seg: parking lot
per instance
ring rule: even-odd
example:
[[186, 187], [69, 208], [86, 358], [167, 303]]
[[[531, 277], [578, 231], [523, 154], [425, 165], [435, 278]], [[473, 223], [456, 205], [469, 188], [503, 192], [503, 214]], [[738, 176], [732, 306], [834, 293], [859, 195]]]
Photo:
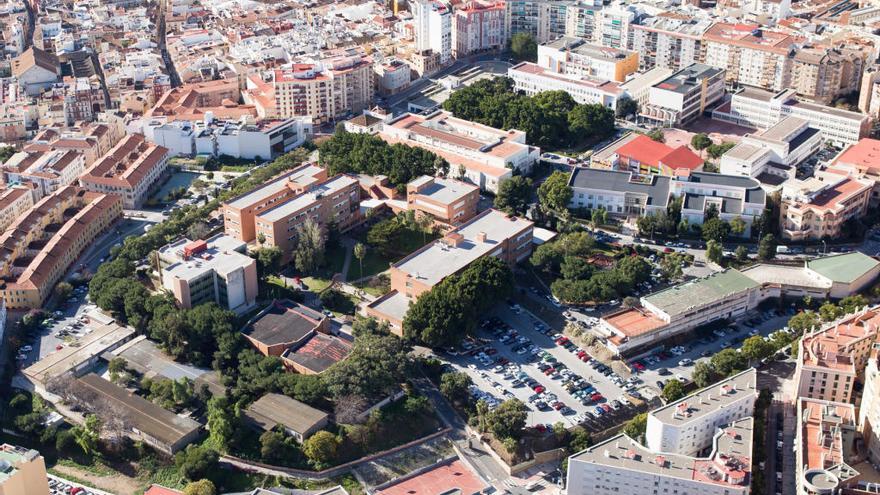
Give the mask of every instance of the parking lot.
[[49, 475], [49, 490], [50, 495], [111, 495], [106, 492], [81, 485], [62, 478], [51, 475]]
[[41, 323], [38, 337], [22, 346], [17, 359], [22, 369], [28, 366], [65, 346], [76, 345], [79, 339], [91, 332], [87, 322], [87, 317], [84, 313], [93, 306], [87, 302], [88, 286], [80, 286], [74, 290], [73, 295], [63, 304], [63, 308], [56, 311]]

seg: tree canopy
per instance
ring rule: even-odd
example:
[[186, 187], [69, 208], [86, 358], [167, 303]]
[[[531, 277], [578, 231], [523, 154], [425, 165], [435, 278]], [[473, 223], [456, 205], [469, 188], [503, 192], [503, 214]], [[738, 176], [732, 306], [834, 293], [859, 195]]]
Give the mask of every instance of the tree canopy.
[[545, 209], [553, 211], [562, 211], [566, 210], [573, 195], [573, 190], [568, 184], [569, 175], [560, 171], [555, 171], [538, 187], [538, 196], [541, 204]]
[[537, 62], [537, 43], [530, 33], [520, 32], [512, 35], [509, 42], [511, 55], [517, 60], [522, 61]]
[[494, 201], [494, 207], [510, 214], [517, 214], [521, 215], [525, 214], [532, 197], [532, 183], [531, 179], [521, 176], [515, 176], [502, 182], [499, 188]]

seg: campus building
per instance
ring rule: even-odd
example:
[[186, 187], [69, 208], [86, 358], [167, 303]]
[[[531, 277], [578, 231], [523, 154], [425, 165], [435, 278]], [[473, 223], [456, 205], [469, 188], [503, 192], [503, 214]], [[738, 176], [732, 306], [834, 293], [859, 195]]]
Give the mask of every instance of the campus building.
[[44, 460], [38, 451], [3, 443], [0, 447], [0, 495], [49, 495], [48, 478]]
[[407, 184], [407, 191], [406, 202], [409, 210], [415, 211], [417, 216], [428, 216], [436, 223], [441, 225], [456, 226], [468, 221], [476, 215], [479, 198], [479, 188], [475, 185], [460, 181], [439, 177], [421, 176]]
[[8, 309], [29, 309], [41, 307], [56, 285], [83, 251], [122, 216], [122, 199], [117, 195], [95, 193], [73, 186], [66, 186], [40, 200], [29, 210], [13, 222], [0, 236], [0, 245], [3, 253], [0, 257], [0, 291]]
[[626, 81], [627, 77], [638, 70], [639, 53], [626, 50], [591, 44], [581, 39], [569, 37], [562, 37], [538, 46], [538, 52], [537, 65], [545, 68], [554, 73], [575, 76], [586, 76], [597, 80], [610, 81], [621, 83]]
[[663, 143], [658, 142], [643, 134], [629, 133], [604, 148], [595, 152], [591, 157], [590, 167], [632, 172], [638, 175], [657, 175], [670, 176], [677, 175], [680, 170], [697, 171], [702, 169], [704, 163], [702, 158], [694, 153], [685, 145], [673, 148]]
[[687, 124], [698, 118], [705, 111], [721, 100], [724, 94], [725, 70], [709, 64], [696, 63], [677, 71], [666, 79], [652, 86], [649, 91], [648, 102], [640, 108], [639, 119], [660, 126], [674, 127]]
[[284, 431], [301, 443], [313, 434], [327, 425], [329, 421], [328, 414], [287, 396], [273, 393], [268, 393], [251, 404], [243, 413], [244, 418], [251, 426], [260, 431], [270, 431], [278, 428]]
[[526, 175], [540, 156], [540, 148], [526, 144], [526, 133], [515, 129], [505, 131], [454, 117], [449, 112], [437, 111], [428, 115], [405, 114], [383, 124], [378, 136], [390, 143], [400, 143], [428, 150], [446, 159], [450, 166], [450, 175], [466, 180], [488, 191], [496, 193], [501, 182], [513, 175], [515, 170]]
[[587, 76], [563, 74], [530, 62], [522, 62], [509, 68], [507, 75], [514, 81], [514, 89], [527, 95], [534, 95], [541, 92], [555, 90], [566, 91], [578, 104], [599, 104], [612, 110], [616, 109], [618, 101], [626, 95], [620, 84], [606, 79], [599, 79]]
[[91, 192], [114, 194], [122, 197], [124, 209], [138, 209], [146, 200], [152, 188], [165, 172], [170, 154], [167, 148], [147, 142], [142, 134], [129, 134], [118, 143], [106, 154], [81, 175], [79, 179], [80, 185]]
[[489, 209], [451, 231], [442, 238], [423, 247], [391, 266], [390, 275], [392, 291], [366, 306], [366, 314], [389, 322], [396, 333], [402, 334], [402, 322], [410, 303], [421, 294], [429, 290], [450, 275], [460, 272], [475, 261], [485, 256], [493, 256], [513, 265], [526, 259], [532, 253], [533, 235], [533, 223], [526, 219], [509, 216], [499, 210]]
[[754, 425], [752, 415], [757, 394], [755, 369], [751, 369], [649, 413], [645, 445], [623, 434], [612, 437], [569, 457], [567, 485], [569, 495], [617, 495], [621, 493], [675, 493], [679, 495], [746, 495], [750, 493], [753, 433]]
[[256, 260], [246, 255], [246, 243], [225, 235], [219, 234], [206, 240], [196, 240], [182, 239], [158, 249], [159, 266], [162, 286], [172, 294], [180, 307], [189, 308], [208, 302], [215, 302], [222, 308], [241, 314], [254, 306], [258, 293]]

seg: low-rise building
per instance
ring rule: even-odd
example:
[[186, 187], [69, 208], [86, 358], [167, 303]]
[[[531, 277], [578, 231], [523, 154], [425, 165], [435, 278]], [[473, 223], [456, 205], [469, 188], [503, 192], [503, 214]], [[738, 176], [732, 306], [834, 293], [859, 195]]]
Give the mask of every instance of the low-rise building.
[[71, 149], [52, 149], [44, 151], [22, 151], [15, 154], [2, 165], [2, 169], [6, 184], [30, 183], [34, 184], [36, 197], [40, 198], [53, 193], [63, 187], [73, 184], [85, 169], [85, 160], [83, 154]]
[[205, 240], [196, 240], [182, 239], [158, 249], [159, 266], [162, 286], [172, 294], [180, 307], [189, 308], [208, 302], [215, 302], [222, 308], [230, 310], [240, 314], [255, 306], [258, 290], [256, 260], [246, 255], [246, 244], [240, 240], [221, 234]]
[[124, 138], [106, 154], [80, 176], [79, 181], [81, 186], [92, 192], [116, 194], [122, 197], [124, 209], [138, 209], [146, 200], [153, 186], [162, 176], [166, 170], [169, 157], [168, 148], [148, 143], [142, 134], [130, 134]]
[[794, 452], [795, 458], [797, 493], [821, 495], [839, 493], [841, 488], [861, 474], [852, 467], [860, 457], [857, 435], [855, 408], [850, 404], [800, 397], [797, 401], [797, 426]]
[[489, 209], [446, 234], [443, 238], [428, 244], [390, 267], [391, 291], [366, 307], [366, 314], [389, 322], [396, 333], [402, 334], [402, 322], [411, 302], [420, 295], [429, 290], [448, 276], [459, 272], [475, 261], [485, 256], [493, 256], [511, 264], [520, 263], [532, 253], [534, 223], [526, 219], [509, 216], [499, 210]]
[[533, 95], [545, 91], [558, 90], [567, 92], [578, 104], [598, 104], [613, 110], [617, 108], [617, 102], [626, 95], [620, 84], [607, 79], [601, 79], [584, 75], [572, 75], [556, 72], [531, 62], [522, 62], [509, 68], [507, 75], [514, 81], [514, 89], [527, 95]]
[[385, 96], [391, 96], [399, 93], [409, 87], [411, 80], [411, 76], [412, 68], [405, 62], [398, 59], [394, 59], [383, 63], [378, 63], [373, 66], [376, 73], [376, 83], [379, 94]]
[[739, 419], [751, 416], [758, 395], [757, 384], [757, 371], [753, 368], [749, 369], [648, 413], [645, 437], [645, 446], [652, 451], [696, 457], [707, 448], [711, 446], [717, 431]]
[[577, 76], [585, 76], [596, 79], [621, 83], [625, 81], [629, 75], [637, 71], [639, 66], [639, 54], [631, 51], [588, 43], [583, 39], [564, 36], [549, 42], [539, 45], [537, 52], [537, 65], [555, 73]]
[[20, 216], [26, 211], [33, 207], [34, 203], [34, 196], [33, 187], [28, 184], [17, 185], [19, 186], [4, 187], [0, 188], [0, 231], [4, 231]]
[[858, 376], [868, 363], [873, 346], [877, 339], [880, 322], [880, 309], [876, 308], [869, 309], [865, 308], [854, 314], [846, 316], [826, 326], [807, 331], [799, 343], [795, 379], [798, 385], [798, 397], [848, 403], [852, 401], [854, 388]]
[[698, 171], [702, 169], [704, 160], [684, 145], [674, 148], [658, 142], [643, 134], [629, 133], [606, 147], [594, 153], [591, 157], [591, 167], [632, 172], [639, 175], [657, 174], [667, 176], [677, 175], [681, 171]]
[[855, 143], [848, 146], [838, 155], [824, 171], [834, 173], [838, 173], [860, 179], [866, 180], [872, 183], [870, 202], [872, 206], [876, 206], [880, 201], [880, 165], [877, 160], [880, 156], [880, 140], [864, 138]]
[[796, 99], [796, 91], [790, 89], [774, 92], [756, 88], [746, 87], [732, 95], [729, 100], [720, 105], [712, 111], [712, 118], [740, 125], [760, 129], [767, 129], [774, 126], [787, 116], [793, 116], [807, 121], [811, 127], [819, 130], [826, 141], [842, 146], [856, 143], [862, 138], [868, 136], [870, 129], [870, 118], [864, 114]]
[[445, 158], [449, 162], [451, 175], [478, 185], [482, 189], [496, 193], [501, 182], [513, 175], [514, 171], [527, 174], [540, 156], [540, 148], [526, 144], [526, 133], [513, 129], [505, 131], [454, 117], [449, 112], [438, 111], [427, 115], [405, 114], [384, 124], [378, 136], [388, 142], [404, 144], [425, 149]]
[[289, 397], [279, 394], [271, 393], [263, 396], [249, 406], [244, 412], [244, 418], [253, 426], [262, 431], [269, 431], [276, 428], [280, 428], [301, 443], [328, 424], [328, 414]]
[[198, 439], [202, 433], [202, 425], [192, 419], [175, 414], [93, 373], [89, 374], [75, 380], [70, 391], [80, 402], [90, 408], [103, 407], [113, 411], [114, 416], [124, 424], [125, 433], [132, 438], [137, 439], [168, 455], [172, 455]]
[[415, 211], [417, 216], [428, 216], [436, 223], [443, 225], [456, 226], [466, 222], [476, 215], [479, 198], [479, 188], [474, 185], [452, 179], [438, 177], [422, 176], [407, 184], [407, 200], [408, 209]]
[[866, 214], [870, 201], [873, 184], [865, 180], [830, 173], [824, 174], [801, 181], [787, 181], [782, 187], [781, 220], [782, 238], [794, 241], [818, 240], [825, 238], [836, 238], [841, 235], [848, 220], [860, 218]]
[[58, 282], [82, 252], [122, 216], [122, 202], [119, 196], [89, 192], [79, 187], [67, 186], [40, 200], [26, 213], [13, 222], [0, 237], [0, 245], [3, 253], [0, 257], [0, 291], [8, 309], [28, 309], [41, 307]]
[[57, 57], [36, 47], [31, 47], [12, 60], [11, 65], [11, 71], [21, 87], [23, 87], [28, 95], [33, 96], [39, 95], [43, 90], [50, 87], [57, 82], [61, 74], [61, 69]]
[[652, 86], [649, 91], [647, 104], [641, 107], [639, 115], [640, 120], [663, 126], [673, 127], [687, 124], [698, 118], [704, 112], [722, 99], [724, 92], [725, 70], [708, 65], [695, 63], [674, 73], [666, 79]]
[[0, 447], [0, 484], [0, 495], [46, 495], [50, 493], [47, 473], [44, 459], [38, 451], [3, 443]]

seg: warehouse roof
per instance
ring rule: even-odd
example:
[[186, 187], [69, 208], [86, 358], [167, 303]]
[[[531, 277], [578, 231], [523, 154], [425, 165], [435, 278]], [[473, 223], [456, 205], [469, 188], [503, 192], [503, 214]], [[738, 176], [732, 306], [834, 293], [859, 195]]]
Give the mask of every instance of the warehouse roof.
[[851, 283], [868, 272], [874, 269], [880, 262], [874, 258], [859, 252], [850, 253], [819, 258], [807, 262], [808, 268], [835, 282], [847, 283]]
[[289, 397], [278, 394], [271, 393], [263, 396], [248, 407], [245, 413], [249, 418], [266, 430], [271, 429], [279, 425], [301, 434], [306, 433], [327, 419], [328, 414]]
[[730, 269], [688, 283], [677, 285], [644, 297], [643, 300], [671, 316], [678, 315], [694, 309], [704, 307], [729, 295], [753, 288], [757, 288], [760, 284], [736, 270]]

